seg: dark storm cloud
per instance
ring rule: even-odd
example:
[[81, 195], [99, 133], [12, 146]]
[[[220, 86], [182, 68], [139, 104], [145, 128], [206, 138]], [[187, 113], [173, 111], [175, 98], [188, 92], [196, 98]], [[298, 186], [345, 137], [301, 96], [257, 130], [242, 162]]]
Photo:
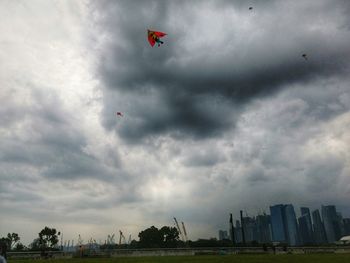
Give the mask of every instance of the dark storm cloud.
[[[104, 93], [104, 116], [110, 115], [113, 107], [113, 92], [118, 91], [119, 101], [114, 98], [114, 102], [124, 107], [130, 116], [139, 120], [137, 125], [131, 121], [129, 126], [118, 127], [117, 131], [122, 137], [133, 140], [154, 134], [169, 133], [174, 135], [186, 133], [199, 137], [218, 136], [225, 130], [234, 126], [235, 118], [229, 118], [230, 115], [239, 114], [243, 105], [255, 98], [268, 95], [294, 83], [304, 83], [320, 77], [342, 74], [348, 70], [348, 61], [350, 50], [346, 42], [350, 40], [348, 32], [339, 31], [337, 27], [313, 30], [313, 18], [326, 17], [332, 23], [344, 23], [343, 19], [338, 21], [337, 14], [344, 14], [337, 11], [347, 4], [341, 1], [320, 3], [318, 6], [310, 2], [311, 7], [318, 11], [317, 15], [301, 5], [291, 5], [296, 16], [284, 20], [287, 10], [283, 4], [272, 1], [267, 4], [259, 4], [262, 10], [256, 11], [251, 23], [256, 23], [252, 33], [243, 32], [242, 40], [236, 38], [235, 26], [228, 26], [224, 33], [212, 42], [203, 42], [202, 46], [192, 47], [190, 43], [186, 44], [186, 38], [191, 38], [193, 23], [210, 23], [210, 21], [191, 21], [191, 11], [195, 19], [196, 12], [207, 12], [211, 8], [217, 8], [216, 12], [221, 12], [226, 8], [231, 7], [245, 20], [247, 15], [243, 10], [244, 2], [210, 2], [206, 5], [197, 4], [194, 9], [194, 1], [122, 1], [117, 3], [112, 1], [105, 1], [98, 5], [98, 11], [103, 18], [100, 25], [106, 31], [110, 39], [101, 55], [99, 73], [106, 86]], [[168, 33], [163, 47], [150, 48], [146, 40], [146, 28], [154, 28]], [[137, 104], [139, 98], [144, 99], [144, 104], [157, 102], [160, 107], [156, 110], [145, 110], [144, 106]], [[115, 122], [105, 118], [104, 125], [110, 129], [114, 128]], [[337, 39], [332, 39], [328, 36], [336, 31]], [[216, 102], [221, 106], [215, 109], [209, 106]], [[307, 52], [308, 62], [300, 56]], [[129, 100], [131, 105], [127, 106], [121, 100]], [[260, 36], [254, 37], [255, 31], [260, 32]], [[281, 23], [275, 28], [272, 23]], [[180, 16], [172, 19], [175, 13]], [[227, 107], [222, 107], [225, 102]]]

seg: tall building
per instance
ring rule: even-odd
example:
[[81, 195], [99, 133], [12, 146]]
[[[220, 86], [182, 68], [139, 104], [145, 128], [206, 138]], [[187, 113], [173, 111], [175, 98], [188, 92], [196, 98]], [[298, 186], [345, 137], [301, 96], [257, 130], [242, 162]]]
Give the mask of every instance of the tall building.
[[242, 232], [241, 225], [239, 220], [236, 220], [235, 229], [234, 227], [235, 233], [234, 231], [236, 242], [237, 243], [242, 243]]
[[299, 231], [300, 235], [301, 243], [304, 245], [308, 244], [312, 244], [313, 243], [312, 239], [313, 241], [312, 237], [309, 232], [307, 220], [307, 216], [306, 215], [302, 215], [302, 216], [298, 218]]
[[306, 218], [307, 226], [309, 234], [312, 238], [313, 234], [313, 229], [312, 222], [311, 218], [310, 209], [306, 207], [302, 207], [300, 208], [301, 214], [301, 216], [304, 216], [305, 214]]
[[316, 209], [316, 210], [312, 212], [313, 225], [314, 231], [314, 239], [317, 244], [323, 244], [327, 243], [327, 240], [324, 226], [318, 209]]
[[350, 235], [350, 218], [345, 218], [343, 219], [344, 233], [341, 234], [344, 236]]
[[257, 231], [258, 242], [261, 243], [269, 243], [272, 241], [271, 228], [271, 219], [270, 215], [266, 215], [265, 212], [263, 215], [259, 215], [256, 217]]
[[344, 236], [343, 234], [345, 231], [343, 219], [342, 214], [339, 212], [337, 212], [337, 223], [335, 225], [335, 236], [336, 234], [337, 241], [343, 236]]
[[257, 232], [257, 228], [255, 219], [251, 217], [244, 217], [243, 219], [244, 223], [243, 228], [244, 226], [244, 230], [246, 242], [249, 242], [258, 241]]
[[229, 239], [229, 237], [227, 231], [221, 230], [219, 230], [219, 240], [222, 240]]
[[336, 211], [336, 207], [333, 205], [330, 205], [326, 206], [322, 206], [321, 209], [322, 213], [322, 217], [326, 234], [328, 243], [334, 243], [334, 242], [339, 240], [340, 238], [340, 229], [338, 216]]
[[300, 208], [301, 212], [301, 216], [298, 220], [299, 226], [299, 231], [301, 240], [303, 244], [310, 244], [314, 243], [314, 237], [312, 224], [310, 212], [309, 208], [305, 207], [302, 207]]
[[272, 241], [276, 242], [287, 243], [287, 238], [285, 222], [284, 217], [284, 205], [280, 204], [272, 206], [270, 206], [271, 221], [272, 237]]
[[298, 227], [295, 213], [294, 208], [292, 204], [289, 204], [284, 206], [285, 223], [287, 236], [288, 244], [292, 246], [296, 246], [300, 244], [300, 241]]

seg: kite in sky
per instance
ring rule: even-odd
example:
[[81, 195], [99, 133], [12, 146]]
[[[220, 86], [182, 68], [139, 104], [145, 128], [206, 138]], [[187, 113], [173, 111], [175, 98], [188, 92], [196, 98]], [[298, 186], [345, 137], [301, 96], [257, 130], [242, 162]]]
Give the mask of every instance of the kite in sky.
[[117, 112], [116, 115], [122, 117], [123, 117], [123, 114], [121, 112]]
[[153, 47], [157, 42], [159, 48], [160, 44], [164, 44], [162, 43], [164, 42], [159, 39], [163, 37], [168, 34], [162, 32], [156, 31], [152, 31], [148, 29], [148, 40], [151, 46]]
[[302, 56], [305, 60], [309, 60], [308, 59], [306, 54], [302, 54]]
[[249, 7], [249, 10], [252, 10], [253, 8], [254, 7]]

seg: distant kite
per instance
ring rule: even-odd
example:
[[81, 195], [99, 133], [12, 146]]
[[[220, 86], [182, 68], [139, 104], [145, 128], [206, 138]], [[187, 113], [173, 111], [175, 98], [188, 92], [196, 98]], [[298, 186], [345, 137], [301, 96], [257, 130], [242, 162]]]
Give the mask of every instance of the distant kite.
[[151, 46], [153, 47], [155, 44], [156, 43], [158, 44], [158, 48], [161, 44], [165, 43], [159, 39], [163, 37], [168, 34], [162, 32], [156, 31], [152, 31], [148, 29], [148, 40]]
[[305, 60], [309, 60], [308, 59], [306, 54], [302, 54], [302, 56]]
[[253, 7], [249, 7], [249, 10], [253, 10]]
[[123, 117], [123, 116], [122, 112], [117, 112], [116, 115], [122, 117]]

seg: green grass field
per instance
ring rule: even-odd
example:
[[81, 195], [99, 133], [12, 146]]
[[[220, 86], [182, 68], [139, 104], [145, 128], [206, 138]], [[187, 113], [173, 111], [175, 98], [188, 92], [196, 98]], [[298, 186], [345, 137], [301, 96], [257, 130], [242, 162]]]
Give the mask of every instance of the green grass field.
[[212, 256], [176, 256], [140, 257], [118, 258], [105, 258], [67, 259], [59, 259], [37, 260], [8, 260], [8, 263], [30, 263], [34, 262], [61, 263], [95, 263], [93, 262], [102, 263], [173, 263], [177, 262], [190, 263], [224, 263], [228, 262], [241, 263], [287, 263], [291, 262], [302, 263], [350, 263], [350, 254], [310, 254], [308, 255], [234, 255]]

